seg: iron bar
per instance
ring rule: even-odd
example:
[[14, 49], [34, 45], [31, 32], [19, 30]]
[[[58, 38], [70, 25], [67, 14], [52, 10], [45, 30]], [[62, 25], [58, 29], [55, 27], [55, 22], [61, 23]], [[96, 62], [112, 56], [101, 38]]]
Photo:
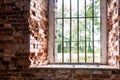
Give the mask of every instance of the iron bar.
[[[87, 63], [87, 50], [86, 52], [87, 48], [86, 45], [87, 47], [86, 38], [87, 34], [86, 33], [86, 17], [85, 20], [85, 63]], [[85, 18], [86, 16], [86, 0], [85, 1]]]
[[62, 63], [64, 63], [64, 0], [62, 0]]
[[78, 64], [79, 62], [79, 0], [77, 0], [77, 54]]
[[70, 1], [70, 64], [71, 62], [71, 45], [72, 33], [72, 4], [71, 0]]
[[[71, 19], [75, 19], [80, 18], [84, 19], [87, 18], [93, 18], [94, 17], [86, 17], [88, 16], [84, 17], [71, 17]], [[64, 19], [70, 19], [70, 17], [64, 17]], [[58, 17], [55, 19], [62, 19], [62, 17]], [[95, 17], [94, 18], [100, 18], [101, 17], [97, 16]]]
[[93, 50], [93, 64], [95, 62], [95, 58], [94, 45], [94, 0], [92, 0], [92, 42], [93, 46], [92, 44]]
[[[69, 17], [66, 17], [65, 14], [65, 4], [64, 0], [62, 0], [62, 11], [61, 9], [62, 13], [62, 17], [59, 17], [55, 18], [56, 20], [58, 19], [62, 20], [62, 63], [72, 63], [72, 42], [77, 42], [77, 49], [75, 48], [73, 49], [76, 49], [77, 53], [76, 57], [77, 55], [76, 63], [80, 63], [80, 55], [79, 57], [80, 53], [80, 45], [82, 41], [84, 44], [84, 49], [85, 47], [84, 51], [84, 55], [85, 59], [84, 57], [85, 64], [88, 63], [88, 57], [89, 55], [87, 49], [87, 43], [88, 45], [87, 38], [88, 34], [87, 27], [87, 19], [92, 20], [91, 25], [93, 26], [90, 28], [91, 34], [90, 43], [92, 43], [92, 49], [93, 47], [92, 53], [93, 51], [92, 56], [92, 63], [95, 63], [95, 47], [94, 47], [96, 39], [95, 41], [95, 32], [94, 34], [95, 30], [94, 32], [95, 26], [94, 27], [95, 20], [93, 19], [100, 18], [100, 16], [95, 16], [94, 11], [94, 0], [92, 0], [92, 5], [90, 2], [90, 4], [92, 7], [92, 16], [88, 17], [87, 14], [87, 9], [88, 3], [87, 5], [87, 0], [84, 0], [84, 9], [85, 11], [84, 16], [81, 17], [79, 13], [80, 13], [79, 0], [77, 0], [77, 4], [76, 2], [77, 6], [76, 4], [77, 8], [76, 7], [77, 11], [77, 16], [74, 16], [73, 18], [72, 13], [72, 6], [74, 6], [72, 2], [72, 0], [68, 0], [71, 2], [69, 2], [70, 12]], [[77, 22], [77, 33], [75, 37], [78, 39], [73, 41], [72, 37], [74, 37], [73, 33], [72, 35], [72, 30], [74, 26], [72, 26], [73, 22], [72, 24], [72, 19], [75, 19]], [[70, 28], [69, 33], [69, 39], [70, 40], [66, 41], [64, 35], [65, 37], [65, 29], [66, 31], [65, 26], [65, 19], [70, 21], [69, 26], [69, 30]], [[84, 24], [86, 25], [82, 28], [84, 28], [84, 36], [84, 40], [81, 41], [80, 39], [80, 35], [83, 35], [83, 34], [80, 34], [80, 29], [81, 27], [79, 23], [81, 22], [80, 19], [84, 19]], [[69, 62], [66, 62], [65, 59], [66, 48], [70, 50], [66, 50], [69, 52]], [[66, 47], [65, 45], [66, 45], [68, 44], [70, 45]]]

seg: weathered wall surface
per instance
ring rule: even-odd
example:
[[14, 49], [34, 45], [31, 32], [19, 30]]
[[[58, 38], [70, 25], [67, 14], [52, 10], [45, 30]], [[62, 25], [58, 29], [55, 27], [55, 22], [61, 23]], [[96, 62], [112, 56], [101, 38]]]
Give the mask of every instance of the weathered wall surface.
[[119, 47], [120, 43], [119, 45], [120, 39], [119, 35], [120, 37], [120, 0], [111, 0], [110, 2], [109, 0], [108, 13], [108, 26], [107, 24], [108, 32], [108, 64], [112, 66], [116, 66], [119, 67], [119, 60], [117, 60], [117, 59], [116, 55], [117, 57], [120, 53]]
[[28, 25], [29, 26], [28, 20], [29, 16], [30, 3], [29, 1], [19, 0], [15, 1], [17, 0], [0, 0], [0, 69], [7, 69], [5, 68], [10, 69], [8, 68], [12, 69], [17, 67], [21, 67], [23, 66], [25, 67], [29, 65], [29, 61], [28, 59], [29, 53], [28, 55], [29, 51], [29, 35], [30, 33]]
[[48, 31], [48, 10], [48, 5], [47, 0], [27, 0], [1, 0], [0, 3], [0, 60], [1, 58], [0, 64], [1, 68], [5, 68], [5, 67], [9, 68], [22, 67], [26, 67], [30, 65], [28, 64], [31, 60], [31, 64], [34, 65], [39, 65], [47, 63], [46, 58], [47, 60], [47, 53]]
[[[0, 0], [0, 80], [119, 80], [120, 78], [120, 70], [115, 70], [113, 69], [109, 70], [103, 69], [99, 70], [87, 69], [41, 69], [29, 69], [30, 62], [29, 59], [34, 63], [31, 64], [35, 65], [39, 65], [45, 62], [47, 54], [48, 26], [47, 5], [45, 5], [49, 3], [45, 2], [48, 0]], [[112, 16], [115, 15], [120, 15], [119, 7], [118, 2], [120, 5], [119, 0], [112, 0], [112, 2], [109, 8], [108, 15], [109, 15], [108, 20], [108, 40], [109, 48], [108, 46], [109, 58], [109, 64], [114, 65], [118, 64], [118, 62], [116, 62], [116, 55], [118, 55], [118, 46], [119, 36], [118, 38], [120, 24], [120, 20], [119, 16]], [[34, 49], [38, 49], [36, 51], [36, 53]], [[113, 6], [114, 8], [110, 8]], [[113, 62], [110, 61], [115, 61]], [[114, 6], [113, 5], [114, 2]]]
[[48, 44], [48, 0], [31, 0], [30, 5], [30, 16], [29, 21], [28, 19], [30, 25], [29, 26], [31, 32], [30, 37], [30, 57], [31, 65], [34, 66], [39, 65], [46, 64], [48, 63], [47, 58], [47, 54], [48, 50], [47, 52], [48, 46], [47, 48]]
[[0, 70], [0, 80], [119, 80], [120, 78], [120, 70], [93, 70], [87, 69], [85, 70], [81, 69], [83, 70], [79, 69], [18, 69], [14, 70]]

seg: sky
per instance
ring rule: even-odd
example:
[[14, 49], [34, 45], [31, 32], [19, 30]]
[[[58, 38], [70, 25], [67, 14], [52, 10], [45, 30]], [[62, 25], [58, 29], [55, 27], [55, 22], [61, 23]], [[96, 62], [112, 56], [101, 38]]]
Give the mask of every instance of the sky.
[[[73, 8], [77, 7], [77, 0], [71, 0], [72, 2], [72, 6]], [[68, 7], [71, 5], [69, 4], [70, 2], [70, 0], [64, 0], [65, 5]], [[79, 0], [80, 5], [78, 6], [84, 6], [84, 0]], [[58, 0], [58, 4], [56, 5], [60, 6], [62, 4], [62, 0]], [[89, 1], [90, 0], [88, 0], [88, 1]]]

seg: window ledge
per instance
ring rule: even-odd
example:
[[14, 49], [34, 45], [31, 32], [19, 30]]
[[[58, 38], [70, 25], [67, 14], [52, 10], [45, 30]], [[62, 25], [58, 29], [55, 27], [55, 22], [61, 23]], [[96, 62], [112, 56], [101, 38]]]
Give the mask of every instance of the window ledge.
[[108, 66], [110, 65], [75, 65], [77, 64], [73, 65], [68, 65], [70, 64], [66, 65], [62, 64], [63, 65], [50, 64], [46, 65], [38, 66], [30, 66], [30, 68], [42, 68], [55, 69], [59, 69], [57, 68], [64, 69], [119, 69], [119, 68]]

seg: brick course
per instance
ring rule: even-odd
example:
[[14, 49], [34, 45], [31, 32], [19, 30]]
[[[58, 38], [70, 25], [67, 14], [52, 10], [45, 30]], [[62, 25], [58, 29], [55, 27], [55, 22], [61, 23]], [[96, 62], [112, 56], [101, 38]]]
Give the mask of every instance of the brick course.
[[[38, 65], [42, 62], [43, 64], [46, 59], [47, 55], [48, 30], [48, 14], [47, 10], [48, 5], [47, 0], [0, 0], [0, 80], [120, 80], [120, 70], [118, 69], [67, 69], [53, 69], [29, 68], [30, 64], [31, 64], [29, 60], [30, 58], [33, 62], [33, 64]], [[120, 20], [120, 13], [119, 8], [120, 0], [107, 0], [110, 1], [108, 6], [108, 22], [107, 26], [108, 32], [108, 51], [109, 55], [108, 56], [109, 59], [108, 63], [112, 66], [119, 66], [119, 62], [116, 58], [116, 55], [120, 54], [119, 53], [119, 49]], [[37, 51], [36, 53], [33, 49], [37, 47]], [[34, 62], [34, 60], [37, 61], [38, 59], [38, 62]], [[41, 52], [39, 52], [39, 49], [41, 49]], [[38, 57], [35, 56], [37, 53]], [[41, 30], [39, 32], [38, 28], [39, 29]], [[29, 36], [32, 35], [32, 37]]]

